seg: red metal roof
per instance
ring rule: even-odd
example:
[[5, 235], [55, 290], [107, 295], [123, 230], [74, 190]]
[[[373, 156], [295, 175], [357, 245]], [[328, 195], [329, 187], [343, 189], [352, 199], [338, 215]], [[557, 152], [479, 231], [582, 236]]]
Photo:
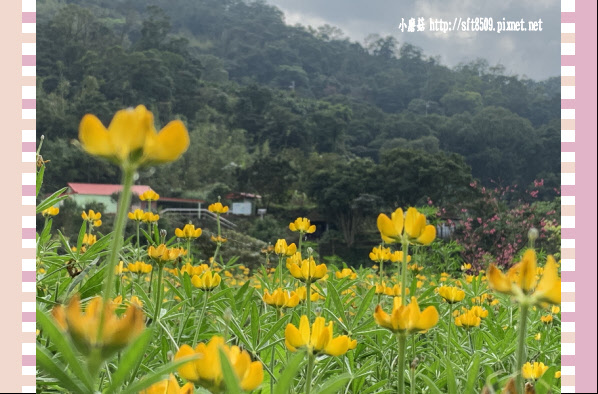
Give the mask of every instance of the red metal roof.
[[[116, 184], [104, 184], [82, 183], [66, 183], [70, 190], [69, 194], [97, 195], [105, 195], [109, 196], [122, 190], [122, 185]], [[149, 190], [152, 190], [150, 186], [144, 185], [133, 185], [132, 190], [134, 194], [139, 195]]]

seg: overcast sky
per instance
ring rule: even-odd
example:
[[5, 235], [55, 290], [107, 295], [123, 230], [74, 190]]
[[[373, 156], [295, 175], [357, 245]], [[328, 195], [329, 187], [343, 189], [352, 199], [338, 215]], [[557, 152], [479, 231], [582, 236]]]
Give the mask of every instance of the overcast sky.
[[[442, 64], [452, 66], [481, 57], [486, 59], [491, 66], [498, 64], [504, 65], [508, 74], [523, 76], [538, 80], [560, 75], [560, 0], [554, 0], [393, 0], [265, 0], [284, 11], [287, 24], [299, 24], [316, 27], [326, 24], [338, 27], [353, 41], [364, 42], [364, 38], [370, 34], [393, 35], [400, 44], [408, 42], [422, 48], [426, 56], [440, 56]], [[517, 21], [524, 19], [526, 28], [529, 21], [542, 20], [542, 32], [520, 31], [498, 33], [494, 32], [430, 32], [429, 19], [433, 18], [453, 21], [460, 16], [464, 21], [467, 17], [493, 18], [495, 28], [502, 19]], [[426, 20], [426, 32], [401, 32], [398, 27], [402, 19], [407, 23], [410, 18], [421, 18]]]

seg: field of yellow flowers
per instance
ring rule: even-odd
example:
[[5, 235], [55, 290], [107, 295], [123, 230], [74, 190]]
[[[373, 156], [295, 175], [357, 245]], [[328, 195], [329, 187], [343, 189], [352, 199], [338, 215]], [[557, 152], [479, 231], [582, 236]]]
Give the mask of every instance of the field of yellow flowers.
[[[437, 272], [426, 265], [428, 246], [436, 239], [436, 230], [415, 207], [380, 214], [377, 219], [381, 244], [371, 246], [371, 267], [326, 266], [311, 248], [302, 245], [305, 235], [316, 231], [308, 218], [297, 218], [288, 225], [296, 238], [280, 240], [263, 251], [264, 264], [251, 270], [236, 258], [225, 262], [221, 253], [228, 241], [220, 230], [210, 238], [217, 245], [214, 254], [204, 262], [192, 255], [203, 229], [184, 223], [170, 236], [158, 228], [156, 212], [129, 209], [134, 175], [139, 168], [175, 161], [186, 151], [190, 139], [183, 123], [174, 120], [157, 133], [151, 112], [142, 106], [117, 112], [107, 129], [93, 114], [81, 119], [79, 138], [82, 147], [90, 154], [112, 161], [122, 169], [123, 187], [112, 232], [101, 236], [101, 212], [82, 212], [81, 228], [77, 238], [52, 230], [52, 218], [60, 213], [56, 205], [63, 197], [61, 189], [39, 204], [36, 211], [46, 219], [37, 236], [37, 294], [37, 392], [104, 393], [451, 393], [560, 393], [560, 280], [558, 264], [552, 256], [540, 258], [534, 249], [535, 231], [529, 233], [530, 246], [505, 273], [491, 263], [485, 270], [473, 271], [471, 265], [464, 264], [459, 275]], [[229, 210], [219, 201], [208, 206], [218, 219]], [[45, 165], [39, 151], [37, 193], [42, 185]], [[136, 233], [124, 239], [125, 222], [134, 221]], [[160, 200], [157, 194], [150, 192], [139, 197], [147, 201]]]

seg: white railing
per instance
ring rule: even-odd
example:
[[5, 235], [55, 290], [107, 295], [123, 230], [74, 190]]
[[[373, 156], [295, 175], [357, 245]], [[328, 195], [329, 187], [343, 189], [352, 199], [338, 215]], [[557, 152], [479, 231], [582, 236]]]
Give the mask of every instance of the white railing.
[[[181, 214], [196, 215], [200, 219], [204, 217], [204, 216], [215, 221], [217, 220], [217, 214], [213, 213], [206, 209], [192, 208], [166, 208], [158, 212], [161, 216], [166, 213], [176, 213]], [[232, 229], [238, 226], [229, 220], [221, 216], [220, 220], [222, 226]]]

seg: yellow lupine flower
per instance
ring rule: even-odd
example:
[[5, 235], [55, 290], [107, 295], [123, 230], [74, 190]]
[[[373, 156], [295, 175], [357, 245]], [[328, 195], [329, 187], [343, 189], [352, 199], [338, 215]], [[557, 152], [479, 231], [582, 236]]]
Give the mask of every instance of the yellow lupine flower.
[[558, 314], [560, 312], [560, 308], [557, 306], [552, 306], [551, 311], [552, 314]]
[[202, 233], [202, 229], [197, 227], [197, 230], [193, 224], [187, 224], [181, 229], [177, 228], [175, 229], [175, 233], [176, 237], [188, 239], [194, 239], [200, 237]]
[[316, 228], [316, 226], [311, 224], [310, 220], [306, 218], [297, 218], [295, 221], [289, 224], [289, 229], [292, 231], [296, 232], [298, 231], [302, 233], [307, 233], [309, 234], [315, 232]]
[[298, 305], [300, 301], [299, 296], [293, 291], [289, 291], [279, 288], [278, 287], [271, 295], [266, 288], [266, 290], [264, 290], [263, 299], [266, 304], [273, 306], [277, 308], [292, 308]]
[[194, 394], [194, 387], [193, 383], [189, 382], [184, 385], [180, 387], [177, 380], [173, 374], [170, 374], [169, 379], [161, 381], [152, 385], [146, 389], [141, 391], [140, 394]]
[[228, 212], [229, 208], [228, 206], [222, 206], [224, 205], [220, 202], [216, 202], [216, 203], [211, 204], [208, 206], [208, 210], [213, 213], [222, 214]]
[[212, 235], [210, 239], [211, 239], [211, 241], [218, 243], [223, 243], [227, 242], [227, 239], [221, 236], [216, 236]]
[[478, 317], [483, 318], [487, 317], [489, 312], [480, 306], [474, 306], [472, 307], [471, 307], [470, 311]]
[[41, 214], [45, 217], [56, 216], [59, 212], [59, 208], [57, 207], [49, 207], [49, 208], [42, 210]]
[[224, 338], [215, 335], [207, 344], [203, 343], [199, 343], [195, 349], [186, 344], [182, 345], [174, 357], [175, 361], [184, 357], [198, 354], [200, 357], [185, 364], [177, 369], [180, 376], [188, 380], [201, 385], [207, 388], [215, 388], [219, 393], [224, 389], [223, 376], [221, 366], [219, 349], [222, 349], [229, 361], [240, 383], [241, 388], [246, 391], [250, 391], [259, 387], [263, 380], [263, 367], [260, 361], [252, 361], [248, 352], [236, 346], [229, 346], [225, 344]]
[[390, 260], [391, 256], [390, 248], [378, 247], [373, 247], [372, 251], [369, 254], [369, 256], [372, 261], [381, 262]]
[[159, 133], [155, 130], [153, 115], [145, 106], [139, 105], [134, 109], [130, 108], [118, 111], [114, 116], [107, 130], [96, 116], [89, 114], [85, 115], [81, 121], [79, 128], [79, 139], [83, 148], [90, 154], [104, 158], [122, 166], [131, 166], [138, 167], [175, 161], [186, 151], [189, 145], [189, 135], [183, 123], [179, 120], [170, 121]]
[[384, 214], [379, 215], [377, 221], [377, 225], [383, 241], [389, 243], [401, 242], [401, 238], [406, 235], [410, 242], [426, 245], [431, 243], [436, 237], [436, 228], [432, 225], [426, 225], [426, 216], [418, 212], [416, 208], [410, 207], [404, 216], [403, 211], [400, 207], [392, 213], [390, 218]]
[[292, 276], [299, 280], [303, 282], [310, 283], [321, 279], [325, 276], [327, 272], [327, 268], [325, 264], [316, 265], [314, 258], [311, 256], [307, 259], [302, 260], [300, 265], [293, 261], [288, 266], [290, 272]]
[[[86, 310], [82, 314], [79, 295], [74, 295], [66, 307], [59, 305], [52, 310], [52, 314], [60, 328], [68, 332], [76, 346], [83, 354], [87, 355], [95, 348], [100, 348], [104, 358], [123, 348], [142, 332], [145, 327], [143, 311], [133, 304], [129, 305], [123, 316], [119, 318], [115, 313], [116, 305], [110, 302], [104, 305], [101, 297], [95, 297], [88, 304]], [[104, 326], [99, 343], [97, 339], [102, 306], [105, 310], [104, 315]]]
[[279, 255], [291, 256], [293, 255], [297, 252], [297, 248], [294, 242], [289, 245], [287, 245], [287, 243], [285, 239], [278, 239], [274, 247], [274, 252]]
[[[301, 301], [305, 301], [307, 297], [307, 290], [306, 286], [296, 287], [295, 292]], [[310, 299], [313, 303], [314, 302], [325, 299], [325, 298], [316, 291], [315, 287], [312, 286], [311, 292], [310, 295]]]
[[167, 262], [176, 260], [181, 254], [181, 250], [178, 248], [168, 248], [165, 244], [161, 244], [156, 247], [150, 246], [147, 251], [148, 256], [154, 260], [159, 264], [163, 264]]
[[522, 366], [522, 376], [526, 379], [539, 379], [550, 367], [546, 366], [541, 362], [534, 362], [532, 365], [529, 361]]
[[133, 212], [129, 212], [128, 215], [128, 217], [130, 220], [139, 221], [139, 222], [143, 220], [144, 214], [145, 213], [143, 210], [139, 209], [135, 209]]
[[457, 287], [447, 286], [442, 286], [437, 288], [438, 294], [444, 299], [448, 302], [452, 304], [463, 300], [465, 296], [465, 292]]
[[548, 256], [544, 271], [540, 281], [536, 283], [536, 254], [533, 249], [529, 249], [524, 254], [522, 261], [514, 266], [509, 270], [508, 275], [504, 275], [494, 264], [490, 264], [488, 271], [489, 286], [495, 290], [504, 293], [514, 295], [522, 294], [531, 296], [536, 303], [545, 302], [559, 305], [561, 301], [561, 280], [558, 274], [555, 260], [552, 256]]
[[139, 194], [139, 199], [142, 201], [158, 201], [160, 198], [159, 194], [154, 191], [150, 189], [144, 192], [140, 195]]
[[102, 215], [100, 214], [102, 213], [98, 212], [97, 213], [93, 210], [89, 210], [88, 212], [83, 211], [81, 215], [82, 219], [91, 222], [95, 221], [100, 219]]
[[374, 319], [378, 325], [395, 333], [400, 332], [412, 333], [417, 332], [426, 331], [437, 324], [439, 317], [438, 312], [434, 306], [430, 306], [420, 312], [416, 297], [411, 297], [411, 303], [406, 306], [402, 304], [400, 297], [395, 297], [392, 311], [390, 315], [383, 311], [380, 305], [377, 305], [374, 314]]
[[540, 332], [539, 332], [535, 335], [534, 339], [537, 341], [540, 341], [542, 336]]
[[[403, 260], [403, 252], [401, 251], [394, 251], [390, 256], [390, 261], [394, 263], [395, 262], [402, 262]], [[411, 260], [411, 255], [407, 255], [407, 262], [409, 263]], [[416, 266], [418, 265], [416, 264], [415, 264]]]
[[541, 316], [540, 319], [543, 323], [548, 324], [552, 323], [553, 319], [552, 315], [543, 315], [545, 316]]
[[295, 352], [299, 348], [306, 348], [310, 354], [325, 354], [333, 356], [339, 356], [344, 354], [349, 350], [349, 346], [351, 341], [348, 336], [344, 335], [333, 337], [333, 322], [329, 322], [327, 326], [324, 317], [317, 317], [310, 329], [308, 316], [304, 315], [300, 319], [299, 328], [290, 323], [285, 327], [285, 343], [287, 347], [291, 352]]
[[210, 291], [217, 287], [221, 282], [221, 276], [217, 273], [211, 274], [213, 273], [209, 270], [205, 272], [200, 276], [195, 274], [191, 279], [191, 283], [196, 287], [201, 289], [205, 291]]
[[339, 279], [348, 277], [353, 280], [357, 278], [357, 273], [355, 273], [352, 269], [348, 268], [344, 268], [340, 271], [335, 272], [335, 276]]
[[160, 218], [160, 216], [151, 212], [147, 211], [149, 212], [145, 212], [143, 215], [142, 221], [146, 223], [150, 223], [157, 222]]
[[124, 266], [124, 262], [121, 260], [115, 267], [115, 274], [117, 275], [121, 275], [129, 270]]
[[556, 373], [555, 371], [554, 378], [557, 379], [561, 378], [561, 371], [557, 371]]
[[461, 269], [462, 271], [466, 271], [471, 269], [472, 268], [471, 264], [467, 263], [463, 263], [465, 264], [462, 264]]
[[134, 262], [136, 263], [129, 263], [127, 267], [129, 271], [130, 272], [140, 274], [144, 273], [149, 273], [153, 270], [151, 264], [147, 264], [143, 262], [139, 261]]
[[475, 313], [470, 310], [468, 310], [468, 311], [456, 317], [455, 318], [455, 324], [460, 327], [468, 328], [475, 327], [479, 326], [481, 322], [481, 318], [475, 314]]
[[82, 243], [84, 245], [90, 246], [96, 243], [97, 241], [96, 235], [92, 234], [85, 233], [83, 238]]
[[95, 227], [100, 227], [102, 224], [102, 220], [96, 220], [94, 221], [93, 221], [92, 225]]

